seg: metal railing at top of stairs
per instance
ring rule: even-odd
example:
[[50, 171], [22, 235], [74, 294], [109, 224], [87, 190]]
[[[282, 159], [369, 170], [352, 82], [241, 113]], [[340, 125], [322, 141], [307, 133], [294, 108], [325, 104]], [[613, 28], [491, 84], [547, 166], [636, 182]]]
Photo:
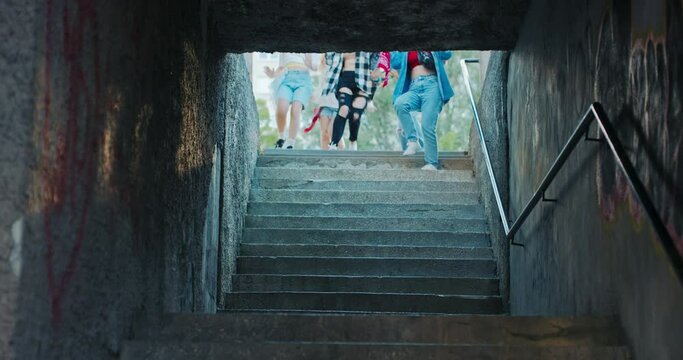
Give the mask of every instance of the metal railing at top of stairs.
[[[496, 180], [471, 85], [467, 64], [474, 63], [479, 63], [479, 59], [462, 59], [461, 66], [466, 87], [474, 115], [474, 121], [480, 141], [482, 154], [484, 159], [506, 237], [510, 244], [523, 247], [524, 245], [514, 241], [514, 237], [526, 220], [532, 211], [540, 201], [553, 202], [557, 200], [546, 199], [545, 193], [573, 151], [582, 139], [593, 142], [606, 143], [614, 156], [618, 166], [624, 174], [641, 205], [644, 209], [662, 245], [680, 282], [683, 283], [683, 258], [679, 252], [673, 239], [665, 226], [626, 152], [600, 103], [593, 103], [584, 115], [576, 128], [533, 195], [511, 226], [503, 206], [498, 185]], [[591, 125], [594, 120], [598, 123], [599, 134], [597, 138], [590, 138], [589, 133]]]

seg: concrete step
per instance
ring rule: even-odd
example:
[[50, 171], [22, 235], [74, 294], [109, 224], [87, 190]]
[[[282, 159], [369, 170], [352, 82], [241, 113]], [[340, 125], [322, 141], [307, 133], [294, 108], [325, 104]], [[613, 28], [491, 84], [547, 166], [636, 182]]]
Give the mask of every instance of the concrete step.
[[499, 294], [499, 284], [497, 278], [461, 278], [439, 277], [400, 277], [374, 276], [322, 276], [300, 275], [234, 275], [233, 280], [233, 290], [237, 292], [350, 292], [413, 293], [417, 294], [434, 293], [436, 288], [440, 294], [451, 295], [476, 295], [495, 296]]
[[[278, 156], [287, 157], [308, 158], [306, 157], [318, 158], [322, 157], [333, 158], [373, 158], [378, 157], [399, 158], [403, 157], [401, 151], [376, 151], [372, 150], [350, 151], [333, 151], [319, 150], [275, 149], [266, 149], [258, 156], [263, 157], [273, 157]], [[440, 159], [469, 157], [469, 152], [446, 151], [442, 151], [438, 153]], [[409, 158], [424, 159], [420, 153], [415, 155], [407, 156]]]
[[253, 183], [253, 188], [260, 189], [278, 189], [301, 190], [332, 190], [355, 191], [417, 191], [440, 192], [478, 192], [478, 185], [474, 182], [434, 181], [350, 181], [342, 179], [334, 180], [302, 180], [280, 179], [259, 179]]
[[480, 259], [493, 259], [493, 253], [490, 248], [478, 247], [439, 247], [417, 246], [388, 246], [366, 245], [328, 245], [306, 244], [241, 244], [239, 250], [240, 256], [289, 256], [312, 257], [368, 257], [379, 258], [383, 257], [396, 258], [457, 258]]
[[611, 347], [524, 347], [485, 345], [433, 345], [397, 344], [293, 343], [181, 343], [150, 341], [130, 341], [125, 343], [121, 359], [126, 360], [142, 359], [153, 360], [189, 360], [258, 359], [291, 360], [314, 359], [356, 360], [360, 359], [389, 360], [439, 359], [458, 360], [484, 359], [519, 360], [523, 359], [584, 360], [597, 360], [630, 359], [628, 350], [625, 346]]
[[328, 204], [269, 202], [249, 202], [248, 207], [248, 214], [253, 215], [313, 216], [368, 217], [385, 218], [399, 217], [446, 219], [456, 218], [465, 219], [485, 219], [483, 205], [452, 205], [418, 204], [360, 204], [342, 203]]
[[497, 315], [478, 316], [472, 315], [441, 316], [387, 315], [367, 315], [255, 314], [233, 313], [205, 314], [170, 314], [165, 317], [161, 329], [142, 334], [141, 338], [178, 341], [228, 341], [327, 342], [393, 343], [432, 344], [452, 345], [456, 344], [518, 346], [575, 346], [582, 347], [605, 346], [619, 346], [625, 344], [625, 338], [619, 326], [618, 319], [609, 317], [524, 317]]
[[230, 311], [303, 311], [312, 312], [319, 311], [342, 312], [378, 312], [401, 313], [437, 314], [498, 314], [502, 312], [502, 305], [500, 297], [494, 296], [473, 296], [421, 294], [340, 293], [278, 292], [241, 292], [237, 293], [224, 294], [224, 302]]
[[378, 231], [331, 229], [286, 229], [256, 228], [244, 228], [242, 243], [253, 244], [310, 244], [329, 245], [333, 244], [374, 245], [421, 246], [454, 247], [490, 247], [489, 233], [448, 232], [426, 231]]
[[294, 275], [340, 275], [363, 276], [428, 276], [461, 277], [496, 277], [496, 263], [491, 259], [436, 259], [430, 258], [422, 259], [382, 258], [340, 258], [318, 257], [253, 257], [237, 256], [237, 274], [271, 274]]
[[471, 205], [479, 204], [479, 194], [475, 192], [465, 193], [421, 192], [373, 191], [315, 190], [281, 190], [251, 189], [249, 201], [264, 202], [287, 202], [310, 203], [363, 203], [408, 204], [448, 204]]
[[480, 219], [456, 219], [402, 218], [345, 217], [288, 216], [272, 215], [247, 215], [245, 221], [245, 226], [252, 228], [303, 228], [316, 229], [337, 228], [349, 230], [382, 230], [387, 229], [411, 231], [456, 231], [469, 232], [485, 232], [489, 229], [486, 220]]
[[[409, 156], [366, 156], [362, 157], [343, 154], [332, 156], [326, 154], [321, 156], [307, 156], [303, 157], [294, 155], [263, 155], [258, 157], [257, 166], [264, 167], [291, 168], [299, 168], [303, 167], [312, 168], [362, 169], [419, 169], [425, 164], [423, 155]], [[456, 157], [441, 157], [440, 162], [442, 167], [447, 170], [472, 170], [473, 164], [471, 157], [458, 156]]]
[[340, 180], [351, 181], [442, 181], [465, 182], [474, 182], [474, 176], [472, 171], [466, 170], [443, 170], [435, 172], [416, 169], [339, 169], [313, 168], [282, 168], [256, 167], [255, 172], [255, 179], [259, 180], [266, 179], [313, 180], [332, 180], [336, 181]]

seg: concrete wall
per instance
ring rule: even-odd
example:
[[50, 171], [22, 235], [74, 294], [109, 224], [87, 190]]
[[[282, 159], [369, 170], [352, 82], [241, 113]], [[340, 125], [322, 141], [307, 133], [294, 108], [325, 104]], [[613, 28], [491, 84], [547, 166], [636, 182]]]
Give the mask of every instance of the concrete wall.
[[[500, 51], [485, 52], [480, 64], [485, 75], [479, 101], [477, 106], [484, 136], [503, 205], [505, 212], [509, 208], [508, 201], [508, 140], [507, 117], [507, 86], [509, 53]], [[486, 216], [491, 230], [491, 240], [498, 267], [501, 295], [507, 308], [507, 301], [509, 297], [509, 246], [502, 223], [482, 150], [481, 142], [474, 123], [471, 130], [470, 151], [474, 160], [474, 169], [485, 207]], [[477, 66], [473, 64], [468, 66]]]
[[[23, 241], [25, 232], [24, 219], [27, 200], [26, 184], [28, 180], [31, 157], [26, 144], [32, 133], [32, 118], [34, 111], [33, 86], [37, 75], [34, 70], [37, 60], [36, 39], [33, 35], [38, 19], [36, 1], [13, 0], [4, 2], [0, 7], [0, 49], [0, 356], [9, 353], [10, 340], [18, 319], [17, 311], [20, 281], [23, 265], [21, 257]], [[14, 40], [19, 37], [24, 41]]]
[[[219, 93], [219, 105], [218, 114], [229, 120], [225, 130], [224, 147], [226, 155], [223, 161], [223, 177], [226, 185], [223, 190], [221, 207], [224, 211], [221, 220], [221, 237], [219, 275], [220, 283], [218, 287], [219, 295], [232, 291], [231, 275], [235, 273], [237, 250], [241, 237], [247, 206], [249, 191], [257, 157], [259, 126], [256, 106], [244, 56], [237, 54], [231, 54], [222, 59], [224, 66], [219, 67], [220, 71], [215, 77], [215, 84]], [[222, 307], [223, 296], [219, 296], [218, 305]]]
[[[222, 41], [217, 45], [230, 52], [274, 51], [321, 52], [332, 50], [343, 51], [390, 49], [394, 50], [433, 49], [487, 50], [492, 49], [510, 49], [514, 46], [519, 27], [525, 15], [529, 0], [452, 0], [427, 2], [407, 0], [375, 0], [371, 1], [355, 0], [333, 1], [289, 0], [270, 0], [266, 3], [259, 0], [212, 0], [210, 6], [210, 28]], [[333, 14], [344, 19], [340, 21], [329, 20]]]
[[[69, 0], [9, 1], [0, 5], [0, 153], [0, 357], [12, 359], [117, 359], [123, 337], [129, 337], [138, 325], [155, 322], [164, 311], [215, 311], [220, 241], [232, 242], [226, 235], [234, 224], [244, 206], [223, 214], [219, 205], [244, 197], [255, 161], [257, 117], [242, 56], [213, 53], [207, 23], [208, 1], [139, 1]], [[224, 178], [221, 174], [234, 173], [236, 177]]]
[[[683, 82], [683, 5], [680, 0], [582, 1], [534, 0], [531, 6], [509, 65], [508, 100], [510, 155], [510, 213], [516, 217], [532, 194], [588, 106], [595, 101], [603, 103], [657, 207], [683, 252], [683, 113], [681, 93]], [[547, 195], [560, 199], [558, 204], [540, 204], [516, 239], [526, 244], [526, 249], [511, 248], [511, 309], [513, 314], [614, 314], [619, 316], [635, 350], [636, 357], [642, 359], [683, 359], [683, 290], [660, 247], [649, 223], [608, 151], [596, 143], [584, 143], [570, 159]]]

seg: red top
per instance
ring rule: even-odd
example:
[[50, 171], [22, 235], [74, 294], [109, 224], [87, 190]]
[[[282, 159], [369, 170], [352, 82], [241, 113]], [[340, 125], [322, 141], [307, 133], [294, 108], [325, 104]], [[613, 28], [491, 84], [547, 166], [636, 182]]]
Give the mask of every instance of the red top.
[[418, 52], [416, 51], [411, 51], [409, 52], [408, 53], [408, 66], [410, 70], [421, 64], [420, 63], [418, 57]]

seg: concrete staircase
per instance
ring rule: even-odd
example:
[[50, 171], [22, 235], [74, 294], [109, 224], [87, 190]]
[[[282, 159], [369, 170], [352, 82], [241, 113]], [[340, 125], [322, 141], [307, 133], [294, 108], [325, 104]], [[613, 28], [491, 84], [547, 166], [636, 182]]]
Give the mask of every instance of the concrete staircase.
[[161, 328], [141, 334], [125, 346], [123, 359], [556, 359], [627, 359], [630, 355], [618, 326], [611, 318], [552, 318], [504, 316], [495, 260], [489, 243], [488, 228], [472, 171], [472, 160], [464, 153], [448, 153], [441, 157], [445, 169], [436, 173], [419, 170], [421, 157], [401, 157], [396, 153], [271, 151], [259, 157], [231, 294], [223, 294], [227, 308], [219, 315], [169, 315]]
[[302, 152], [270, 152], [259, 158], [247, 216], [243, 241], [240, 247], [233, 292], [224, 296], [227, 308], [233, 311], [275, 311], [450, 314], [498, 314], [503, 311], [496, 274], [496, 265], [488, 239], [488, 230], [473, 177], [471, 159], [463, 154], [444, 154], [442, 160], [447, 170], [434, 173], [419, 170], [422, 161], [419, 157], [401, 158], [396, 153]]

